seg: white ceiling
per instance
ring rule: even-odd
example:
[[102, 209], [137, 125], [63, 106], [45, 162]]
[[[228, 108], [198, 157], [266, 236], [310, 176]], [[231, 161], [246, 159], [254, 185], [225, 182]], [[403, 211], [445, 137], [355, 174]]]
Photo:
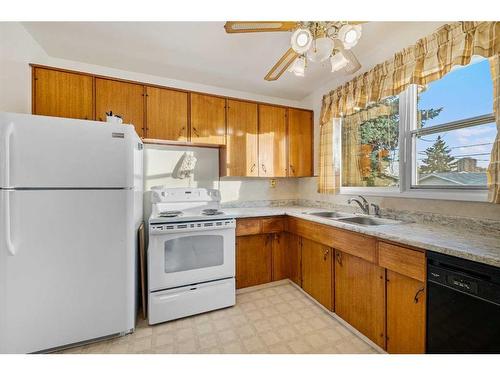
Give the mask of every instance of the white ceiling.
[[[263, 79], [267, 72], [290, 46], [290, 32], [239, 34], [226, 34], [222, 22], [24, 22], [24, 26], [49, 56], [186, 81], [294, 100], [300, 100], [318, 88], [330, 82], [332, 87], [347, 80], [343, 72], [331, 73], [328, 64], [309, 64], [305, 77], [300, 78], [286, 72], [278, 81], [268, 82]], [[365, 70], [389, 57], [394, 53], [435, 30], [443, 22], [371, 22], [363, 25], [363, 36], [354, 50]]]

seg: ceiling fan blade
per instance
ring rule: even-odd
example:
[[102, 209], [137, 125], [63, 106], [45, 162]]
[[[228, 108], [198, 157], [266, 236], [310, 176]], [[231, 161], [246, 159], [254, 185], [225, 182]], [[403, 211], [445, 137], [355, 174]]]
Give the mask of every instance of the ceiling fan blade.
[[270, 81], [274, 81], [278, 79], [287, 69], [295, 60], [299, 55], [290, 47], [285, 53], [265, 76], [265, 80]]
[[240, 33], [263, 32], [289, 31], [296, 28], [298, 23], [293, 21], [289, 22], [290, 21], [229, 21], [225, 23], [224, 27], [227, 33]]
[[355, 73], [357, 71], [361, 68], [361, 65], [358, 60], [354, 54], [351, 50], [345, 50], [345, 48], [342, 52], [345, 58], [349, 61], [344, 70], [346, 73], [351, 74]]

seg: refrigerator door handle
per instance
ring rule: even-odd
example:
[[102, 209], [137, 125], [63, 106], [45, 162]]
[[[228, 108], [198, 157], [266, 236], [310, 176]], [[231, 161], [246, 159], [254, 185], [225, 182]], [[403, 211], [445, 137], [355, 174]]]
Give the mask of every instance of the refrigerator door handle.
[[14, 123], [10, 122], [7, 127], [4, 140], [5, 142], [4, 146], [5, 154], [5, 177], [4, 186], [8, 188], [11, 187], [10, 184], [10, 156], [11, 152], [10, 148], [11, 142], [11, 138], [13, 133], [14, 127]]
[[13, 191], [5, 190], [5, 209], [4, 211], [5, 215], [4, 219], [5, 225], [5, 240], [7, 248], [8, 251], [11, 256], [15, 256], [16, 255], [16, 251], [12, 240], [11, 233], [11, 226], [10, 203], [10, 194], [14, 192]]

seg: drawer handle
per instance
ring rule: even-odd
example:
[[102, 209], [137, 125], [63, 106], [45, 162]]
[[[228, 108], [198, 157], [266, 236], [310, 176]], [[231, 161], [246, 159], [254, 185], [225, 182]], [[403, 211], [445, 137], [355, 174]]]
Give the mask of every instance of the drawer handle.
[[325, 250], [323, 254], [323, 258], [325, 262], [327, 259], [327, 257], [329, 253], [329, 249], [328, 248], [326, 249]]
[[419, 296], [423, 291], [424, 293], [425, 288], [423, 287], [419, 289], [416, 293], [414, 298], [414, 302], [416, 305], [419, 301]]
[[337, 260], [337, 262], [341, 267], [342, 265], [342, 256], [340, 252], [337, 252], [336, 256]]

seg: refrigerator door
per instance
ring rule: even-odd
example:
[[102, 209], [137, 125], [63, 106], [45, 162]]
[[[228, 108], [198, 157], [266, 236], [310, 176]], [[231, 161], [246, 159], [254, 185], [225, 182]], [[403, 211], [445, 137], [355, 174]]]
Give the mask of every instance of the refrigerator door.
[[132, 214], [133, 190], [0, 190], [0, 353], [24, 353], [42, 351], [74, 343], [129, 331], [134, 328], [134, 267], [135, 261], [133, 219]]
[[134, 149], [138, 149], [140, 141], [132, 125], [118, 125], [99, 122], [20, 114], [0, 113], [0, 188], [118, 188], [134, 186]]

